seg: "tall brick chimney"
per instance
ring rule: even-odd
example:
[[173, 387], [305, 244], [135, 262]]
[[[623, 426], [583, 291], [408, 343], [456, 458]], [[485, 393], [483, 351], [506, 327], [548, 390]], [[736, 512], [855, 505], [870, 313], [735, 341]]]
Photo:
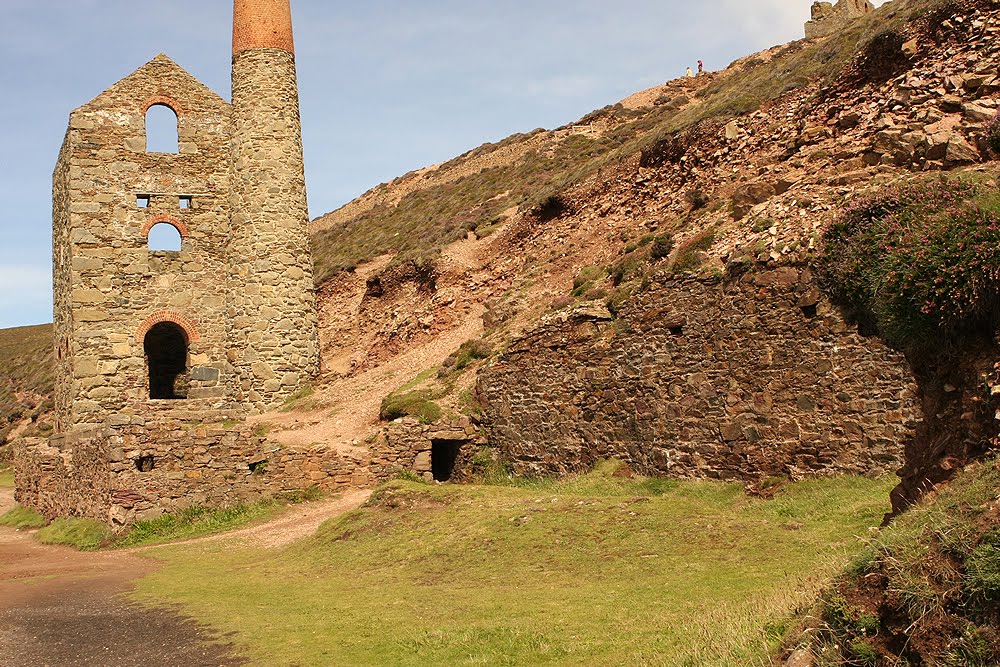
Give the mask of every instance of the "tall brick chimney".
[[236, 0], [234, 6], [233, 52], [235, 56], [246, 50], [262, 48], [274, 48], [294, 53], [290, 0]]
[[308, 218], [290, 0], [235, 0], [232, 75], [232, 162], [230, 183], [232, 294], [229, 315], [233, 343], [228, 355], [239, 376], [238, 394], [242, 401], [262, 411], [280, 402], [310, 381], [319, 369], [318, 333], [308, 229]]

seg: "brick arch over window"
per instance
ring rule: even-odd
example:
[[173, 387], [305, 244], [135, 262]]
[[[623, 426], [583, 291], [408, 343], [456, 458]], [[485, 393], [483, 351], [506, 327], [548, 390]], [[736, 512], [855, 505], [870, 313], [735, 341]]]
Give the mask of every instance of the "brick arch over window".
[[168, 310], [164, 310], [153, 314], [146, 318], [136, 331], [135, 340], [141, 345], [144, 341], [146, 335], [152, 327], [161, 322], [171, 322], [179, 326], [184, 331], [188, 345], [198, 342], [201, 338], [196, 322], [185, 316], [175, 311]]
[[144, 116], [152, 106], [160, 105], [168, 107], [180, 118], [183, 113], [182, 107], [178, 101], [168, 96], [158, 95], [146, 98], [142, 103], [141, 112]]
[[186, 224], [179, 220], [170, 216], [163, 214], [158, 214], [146, 221], [142, 228], [142, 236], [147, 237], [153, 226], [163, 223], [169, 224], [174, 227], [178, 231], [182, 238], [187, 238], [189, 235], [189, 230]]

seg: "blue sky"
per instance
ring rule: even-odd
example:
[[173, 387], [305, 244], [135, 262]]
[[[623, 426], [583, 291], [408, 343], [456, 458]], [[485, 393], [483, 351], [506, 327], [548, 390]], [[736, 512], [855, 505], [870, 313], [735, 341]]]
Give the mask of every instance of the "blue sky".
[[[363, 2], [293, 0], [310, 210], [314, 217], [334, 209], [372, 187], [411, 170], [449, 159], [480, 144], [539, 127], [554, 128], [647, 87], [675, 77], [701, 58], [709, 69], [720, 69], [739, 56], [801, 37], [812, 0], [493, 0], [370, 0]], [[6, 66], [0, 70], [0, 143], [2, 147], [0, 191], [4, 205], [0, 218], [0, 328], [51, 321], [51, 174], [70, 112], [162, 51], [228, 100], [232, 4], [224, 0], [0, 0], [0, 25], [5, 26], [0, 55]]]

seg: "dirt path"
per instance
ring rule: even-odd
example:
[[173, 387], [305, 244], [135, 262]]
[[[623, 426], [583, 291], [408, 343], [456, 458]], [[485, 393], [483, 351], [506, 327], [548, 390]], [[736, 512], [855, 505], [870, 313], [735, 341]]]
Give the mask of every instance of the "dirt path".
[[[244, 545], [259, 549], [270, 549], [279, 548], [315, 533], [321, 524], [328, 519], [338, 516], [361, 506], [371, 494], [371, 489], [360, 489], [348, 492], [344, 495], [295, 506], [292, 510], [270, 522], [225, 533], [174, 543], [175, 545], [217, 541], [240, 542]], [[151, 547], [140, 547], [129, 551], [139, 553]]]
[[[38, 543], [29, 532], [0, 527], [0, 664], [11, 667], [205, 667], [240, 665], [247, 663], [234, 655], [233, 647], [173, 609], [145, 607], [131, 602], [123, 595], [132, 589], [133, 582], [157, 568], [156, 562], [142, 555], [142, 549], [88, 553]], [[324, 520], [360, 506], [371, 492], [363, 489], [332, 499], [300, 505], [271, 522], [202, 540], [233, 540], [258, 548], [276, 548], [311, 534]], [[13, 490], [0, 487], [0, 514], [13, 504]]]

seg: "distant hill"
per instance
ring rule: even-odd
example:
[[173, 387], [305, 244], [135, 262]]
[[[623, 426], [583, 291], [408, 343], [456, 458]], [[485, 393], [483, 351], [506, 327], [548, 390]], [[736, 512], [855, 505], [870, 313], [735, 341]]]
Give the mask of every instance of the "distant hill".
[[52, 409], [53, 379], [54, 362], [53, 357], [52, 324], [41, 325], [0, 330], [0, 454], [12, 432], [36, 426], [46, 429], [44, 422], [36, 423], [40, 417]]

